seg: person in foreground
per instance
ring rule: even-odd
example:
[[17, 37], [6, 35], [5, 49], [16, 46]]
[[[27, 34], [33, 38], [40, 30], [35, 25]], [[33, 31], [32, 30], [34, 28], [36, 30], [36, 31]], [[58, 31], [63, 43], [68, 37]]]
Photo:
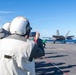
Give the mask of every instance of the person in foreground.
[[28, 42], [27, 39], [24, 37], [28, 35], [29, 35], [29, 34], [31, 30], [30, 24], [27, 18], [19, 16], [19, 17], [14, 18], [11, 23], [10, 29], [11, 35], [3, 39], [2, 40], [0, 48], [0, 75], [36, 75], [35, 72], [35, 64], [34, 59], [38, 58], [45, 55], [45, 54], [44, 50], [43, 50], [37, 46], [34, 42], [30, 40]]

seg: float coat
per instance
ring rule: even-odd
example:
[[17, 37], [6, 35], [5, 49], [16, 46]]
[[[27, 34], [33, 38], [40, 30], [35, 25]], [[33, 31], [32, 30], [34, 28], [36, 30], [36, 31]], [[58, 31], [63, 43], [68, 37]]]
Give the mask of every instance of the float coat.
[[[15, 38], [10, 38], [10, 36], [6, 38], [2, 39], [0, 50], [0, 75], [35, 75], [35, 70], [34, 72], [35, 66], [34, 59], [31, 61], [29, 61], [30, 54], [32, 49], [34, 46], [34, 42], [27, 41], [24, 37], [20, 36], [16, 35], [18, 36], [12, 36]], [[29, 73], [29, 74], [26, 73], [30, 72]]]

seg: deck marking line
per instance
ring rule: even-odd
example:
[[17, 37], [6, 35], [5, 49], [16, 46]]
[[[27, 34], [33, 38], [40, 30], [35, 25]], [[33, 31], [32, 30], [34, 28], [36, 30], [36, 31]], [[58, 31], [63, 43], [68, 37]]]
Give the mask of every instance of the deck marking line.
[[[69, 75], [69, 74], [64, 72], [57, 66], [53, 63], [50, 63], [57, 68], [62, 72], [65, 74], [63, 75]], [[47, 63], [48, 62], [52, 62], [48, 59], [45, 59]]]

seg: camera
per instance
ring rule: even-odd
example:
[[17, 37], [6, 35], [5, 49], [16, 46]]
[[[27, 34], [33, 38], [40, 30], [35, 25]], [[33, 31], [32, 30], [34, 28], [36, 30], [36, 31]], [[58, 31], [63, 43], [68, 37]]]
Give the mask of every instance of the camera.
[[36, 33], [37, 32], [30, 32], [29, 38], [30, 37], [35, 37]]

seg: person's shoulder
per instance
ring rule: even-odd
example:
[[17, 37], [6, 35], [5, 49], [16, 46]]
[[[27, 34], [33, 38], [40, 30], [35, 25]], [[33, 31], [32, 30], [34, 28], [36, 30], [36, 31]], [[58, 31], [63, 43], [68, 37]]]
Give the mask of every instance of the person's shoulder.
[[40, 38], [38, 39], [42, 41], [42, 39]]
[[4, 31], [4, 29], [2, 28], [0, 28], [0, 33]]
[[43, 42], [41, 38], [38, 38], [37, 41], [38, 43], [42, 43]]

